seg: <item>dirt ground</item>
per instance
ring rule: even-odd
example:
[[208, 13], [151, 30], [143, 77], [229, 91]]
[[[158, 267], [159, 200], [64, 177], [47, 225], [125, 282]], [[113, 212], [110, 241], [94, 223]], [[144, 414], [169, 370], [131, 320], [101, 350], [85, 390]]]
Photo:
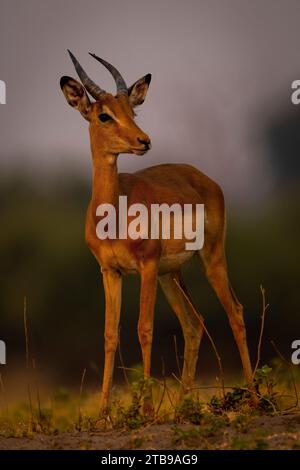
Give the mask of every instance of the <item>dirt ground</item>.
[[0, 438], [0, 450], [27, 449], [79, 449], [83, 450], [92, 449], [106, 450], [129, 449], [163, 450], [178, 449], [278, 449], [300, 449], [300, 413], [288, 415], [271, 417], [263, 416], [253, 418], [247, 423], [236, 421], [224, 427], [206, 430], [201, 429], [201, 425], [180, 425], [168, 424], [152, 425], [139, 430], [131, 431], [112, 430], [92, 432], [81, 432], [65, 433], [54, 436], [41, 434], [37, 434], [32, 438]]

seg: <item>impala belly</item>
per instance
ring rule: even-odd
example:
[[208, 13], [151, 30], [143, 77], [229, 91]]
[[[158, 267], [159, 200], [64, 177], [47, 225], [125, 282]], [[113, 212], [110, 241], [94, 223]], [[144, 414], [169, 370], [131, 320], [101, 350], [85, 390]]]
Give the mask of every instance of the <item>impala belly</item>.
[[[102, 266], [107, 268], [119, 270], [122, 274], [135, 274], [140, 272], [141, 265], [140, 264], [143, 257], [142, 253], [146, 254], [147, 250], [146, 246], [148, 241], [145, 240], [144, 250], [140, 250], [139, 255], [134, 257], [131, 250], [126, 249], [126, 245], [122, 244], [119, 240], [115, 240], [113, 243], [101, 242], [100, 246], [105, 247], [104, 251], [100, 249], [99, 253], [102, 260]], [[162, 255], [157, 257], [158, 265], [158, 273], [162, 274], [179, 270], [182, 265], [192, 258], [195, 253], [195, 250], [185, 250], [183, 241], [173, 240], [172, 241], [168, 251], [163, 243]]]
[[161, 257], [159, 261], [159, 267], [158, 265], [159, 273], [160, 274], [167, 273], [173, 271], [178, 271], [179, 268], [185, 263], [189, 260], [191, 259], [195, 252], [193, 251], [184, 251], [182, 252], [173, 254], [169, 254]]
[[[195, 252], [193, 251], [184, 251], [184, 252], [165, 255], [160, 258], [158, 264], [158, 274], [164, 274], [169, 272], [178, 271], [181, 267], [184, 264], [192, 258]], [[135, 274], [139, 272], [138, 264], [135, 259], [130, 259], [123, 260], [119, 258], [116, 268], [123, 274]]]

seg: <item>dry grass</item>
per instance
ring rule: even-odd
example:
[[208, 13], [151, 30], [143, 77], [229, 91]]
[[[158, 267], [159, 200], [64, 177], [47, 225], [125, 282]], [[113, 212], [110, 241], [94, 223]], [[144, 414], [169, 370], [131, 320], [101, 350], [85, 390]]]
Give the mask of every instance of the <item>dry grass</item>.
[[239, 417], [241, 427], [257, 416], [284, 416], [288, 412], [299, 413], [297, 393], [300, 387], [300, 376], [291, 378], [290, 371], [279, 359], [275, 359], [272, 369], [267, 366], [257, 369], [256, 379], [259, 386], [261, 400], [258, 408], [253, 407], [250, 395], [246, 387], [235, 386], [227, 387], [224, 398], [221, 387], [196, 387], [184, 400], [179, 400], [179, 384], [173, 379], [151, 380], [155, 411], [152, 417], [143, 416], [142, 408], [144, 391], [148, 386], [141, 377], [139, 368], [128, 372], [128, 379], [130, 386], [116, 387], [113, 391], [113, 399], [110, 415], [101, 418], [99, 407], [99, 392], [86, 391], [84, 386], [85, 370], [77, 393], [61, 388], [40, 396], [40, 387], [36, 380], [29, 383], [31, 392], [27, 399], [13, 403], [7, 403], [5, 384], [2, 378], [0, 409], [0, 437], [33, 437], [37, 433], [48, 435], [55, 435], [75, 431], [96, 432], [100, 430], [136, 430], [159, 424], [181, 425], [192, 424], [205, 428], [208, 422], [222, 427], [221, 422], [231, 424]]
[[[271, 366], [265, 365], [259, 368], [266, 312], [268, 307], [265, 298], [265, 292], [262, 287], [262, 313], [254, 380], [259, 398], [259, 404], [254, 406], [251, 394], [245, 385], [237, 385], [237, 380], [225, 387], [222, 365], [219, 369], [219, 376], [216, 383], [206, 386], [195, 386], [184, 398], [180, 398], [180, 379], [176, 376], [169, 378], [151, 379], [147, 381], [143, 379], [141, 365], [131, 369], [125, 368], [121, 348], [118, 348], [126, 385], [114, 387], [110, 414], [101, 417], [99, 406], [101, 393], [88, 390], [85, 368], [76, 392], [61, 388], [52, 391], [41, 386], [35, 360], [31, 357], [29, 324], [27, 316], [27, 303], [24, 299], [24, 323], [26, 358], [25, 383], [21, 400], [11, 401], [11, 390], [7, 390], [4, 378], [0, 374], [0, 448], [23, 447], [30, 448], [34, 445], [59, 446], [63, 448], [81, 448], [81, 440], [85, 435], [83, 448], [89, 448], [95, 445], [112, 448], [118, 448], [118, 443], [125, 448], [145, 447], [145, 443], [152, 439], [153, 448], [176, 448], [226, 449], [300, 448], [300, 410], [298, 406], [298, 396], [300, 385], [300, 373], [297, 368], [288, 362], [273, 343], [277, 356], [272, 362]], [[154, 412], [150, 417], [143, 414], [143, 401], [150, 385], [153, 393]], [[46, 441], [56, 436], [60, 440], [53, 445], [53, 441]], [[213, 349], [219, 362], [218, 354], [212, 340]], [[98, 445], [93, 440], [93, 436], [98, 436]], [[109, 432], [113, 441], [106, 441]], [[150, 434], [155, 428], [154, 439]]]

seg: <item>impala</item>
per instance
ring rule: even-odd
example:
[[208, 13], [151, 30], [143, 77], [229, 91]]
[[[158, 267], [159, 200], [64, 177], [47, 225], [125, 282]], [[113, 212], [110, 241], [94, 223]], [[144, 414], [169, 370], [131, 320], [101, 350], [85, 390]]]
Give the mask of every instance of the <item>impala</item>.
[[[151, 147], [150, 137], [135, 123], [134, 108], [144, 102], [152, 76], [148, 73], [128, 88], [122, 76], [114, 66], [94, 54], [92, 56], [109, 70], [116, 82], [117, 94], [113, 95], [103, 90], [90, 79], [73, 54], [69, 53], [81, 82], [67, 76], [61, 78], [60, 85], [69, 105], [78, 110], [89, 123], [89, 129], [93, 168], [93, 180], [91, 200], [88, 208], [86, 222], [86, 241], [101, 268], [105, 293], [105, 360], [101, 399], [101, 409], [106, 412], [109, 407], [115, 355], [118, 339], [121, 302], [122, 274], [138, 273], [141, 278], [138, 336], [142, 352], [144, 378], [149, 379], [150, 373], [154, 311], [158, 281], [182, 328], [185, 343], [182, 377], [182, 388], [185, 393], [193, 386], [199, 347], [203, 332], [203, 317], [195, 315], [190, 297], [181, 277], [181, 268], [194, 254], [200, 260], [204, 273], [226, 311], [240, 355], [246, 380], [250, 389], [253, 390], [253, 378], [246, 337], [242, 306], [239, 302], [229, 282], [224, 248], [225, 232], [225, 210], [223, 194], [218, 184], [197, 169], [187, 164], [162, 164], [145, 169], [132, 174], [118, 173], [117, 162], [119, 154], [129, 153], [143, 156]], [[186, 239], [168, 238], [119, 238], [99, 240], [95, 231], [100, 218], [96, 209], [102, 204], [112, 204], [118, 214], [119, 196], [127, 196], [128, 205], [141, 203], [150, 208], [151, 204], [193, 204], [204, 204], [205, 210], [204, 246], [199, 250], [186, 250]], [[91, 101], [88, 94], [96, 101]]]

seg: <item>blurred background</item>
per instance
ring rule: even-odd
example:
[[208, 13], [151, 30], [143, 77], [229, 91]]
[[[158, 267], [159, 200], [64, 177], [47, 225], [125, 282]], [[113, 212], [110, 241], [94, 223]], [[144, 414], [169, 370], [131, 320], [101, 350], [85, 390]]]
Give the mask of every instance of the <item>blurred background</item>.
[[[189, 162], [213, 178], [223, 187], [227, 203], [228, 221], [227, 251], [231, 281], [245, 309], [251, 355], [255, 359], [260, 325], [261, 301], [260, 284], [265, 287], [269, 304], [262, 357], [265, 363], [275, 355], [269, 341], [273, 339], [284, 354], [290, 357], [292, 341], [300, 337], [299, 292], [300, 268], [299, 250], [300, 228], [299, 216], [300, 188], [300, 107], [291, 104], [291, 82], [300, 78], [299, 31], [300, 3], [296, 0], [157, 1], [54, 0], [50, 2], [35, 0], [1, 0], [0, 33], [0, 77], [7, 85], [7, 105], [0, 105], [0, 218], [0, 338], [7, 343], [7, 365], [0, 368], [6, 374], [25, 366], [25, 342], [23, 330], [23, 302], [26, 295], [31, 355], [49, 380], [66, 385], [79, 384], [82, 371], [86, 366], [88, 381], [97, 383], [102, 373], [103, 356], [104, 295], [100, 271], [84, 242], [85, 213], [91, 192], [91, 163], [87, 123], [67, 105], [59, 87], [60, 75], [76, 75], [66, 49], [71, 49], [93, 79], [106, 89], [114, 92], [114, 84], [108, 72], [88, 56], [88, 51], [95, 52], [119, 68], [129, 85], [149, 71], [154, 77], [145, 104], [138, 111], [138, 123], [152, 137], [153, 149], [144, 157], [122, 155], [119, 159], [119, 171], [132, 171], [163, 162]], [[225, 314], [195, 261], [185, 268], [184, 277], [222, 356], [227, 376], [241, 372], [239, 358]], [[167, 375], [177, 371], [174, 337], [181, 357], [183, 344], [179, 325], [159, 290], [156, 310], [153, 355], [153, 373], [160, 376], [164, 362]], [[129, 277], [124, 281], [121, 326], [121, 347], [125, 366], [130, 367], [141, 361], [137, 332], [139, 278]], [[200, 351], [198, 374], [203, 381], [219, 373], [208, 339], [204, 338]], [[122, 381], [122, 372], [118, 368], [115, 375]]]

